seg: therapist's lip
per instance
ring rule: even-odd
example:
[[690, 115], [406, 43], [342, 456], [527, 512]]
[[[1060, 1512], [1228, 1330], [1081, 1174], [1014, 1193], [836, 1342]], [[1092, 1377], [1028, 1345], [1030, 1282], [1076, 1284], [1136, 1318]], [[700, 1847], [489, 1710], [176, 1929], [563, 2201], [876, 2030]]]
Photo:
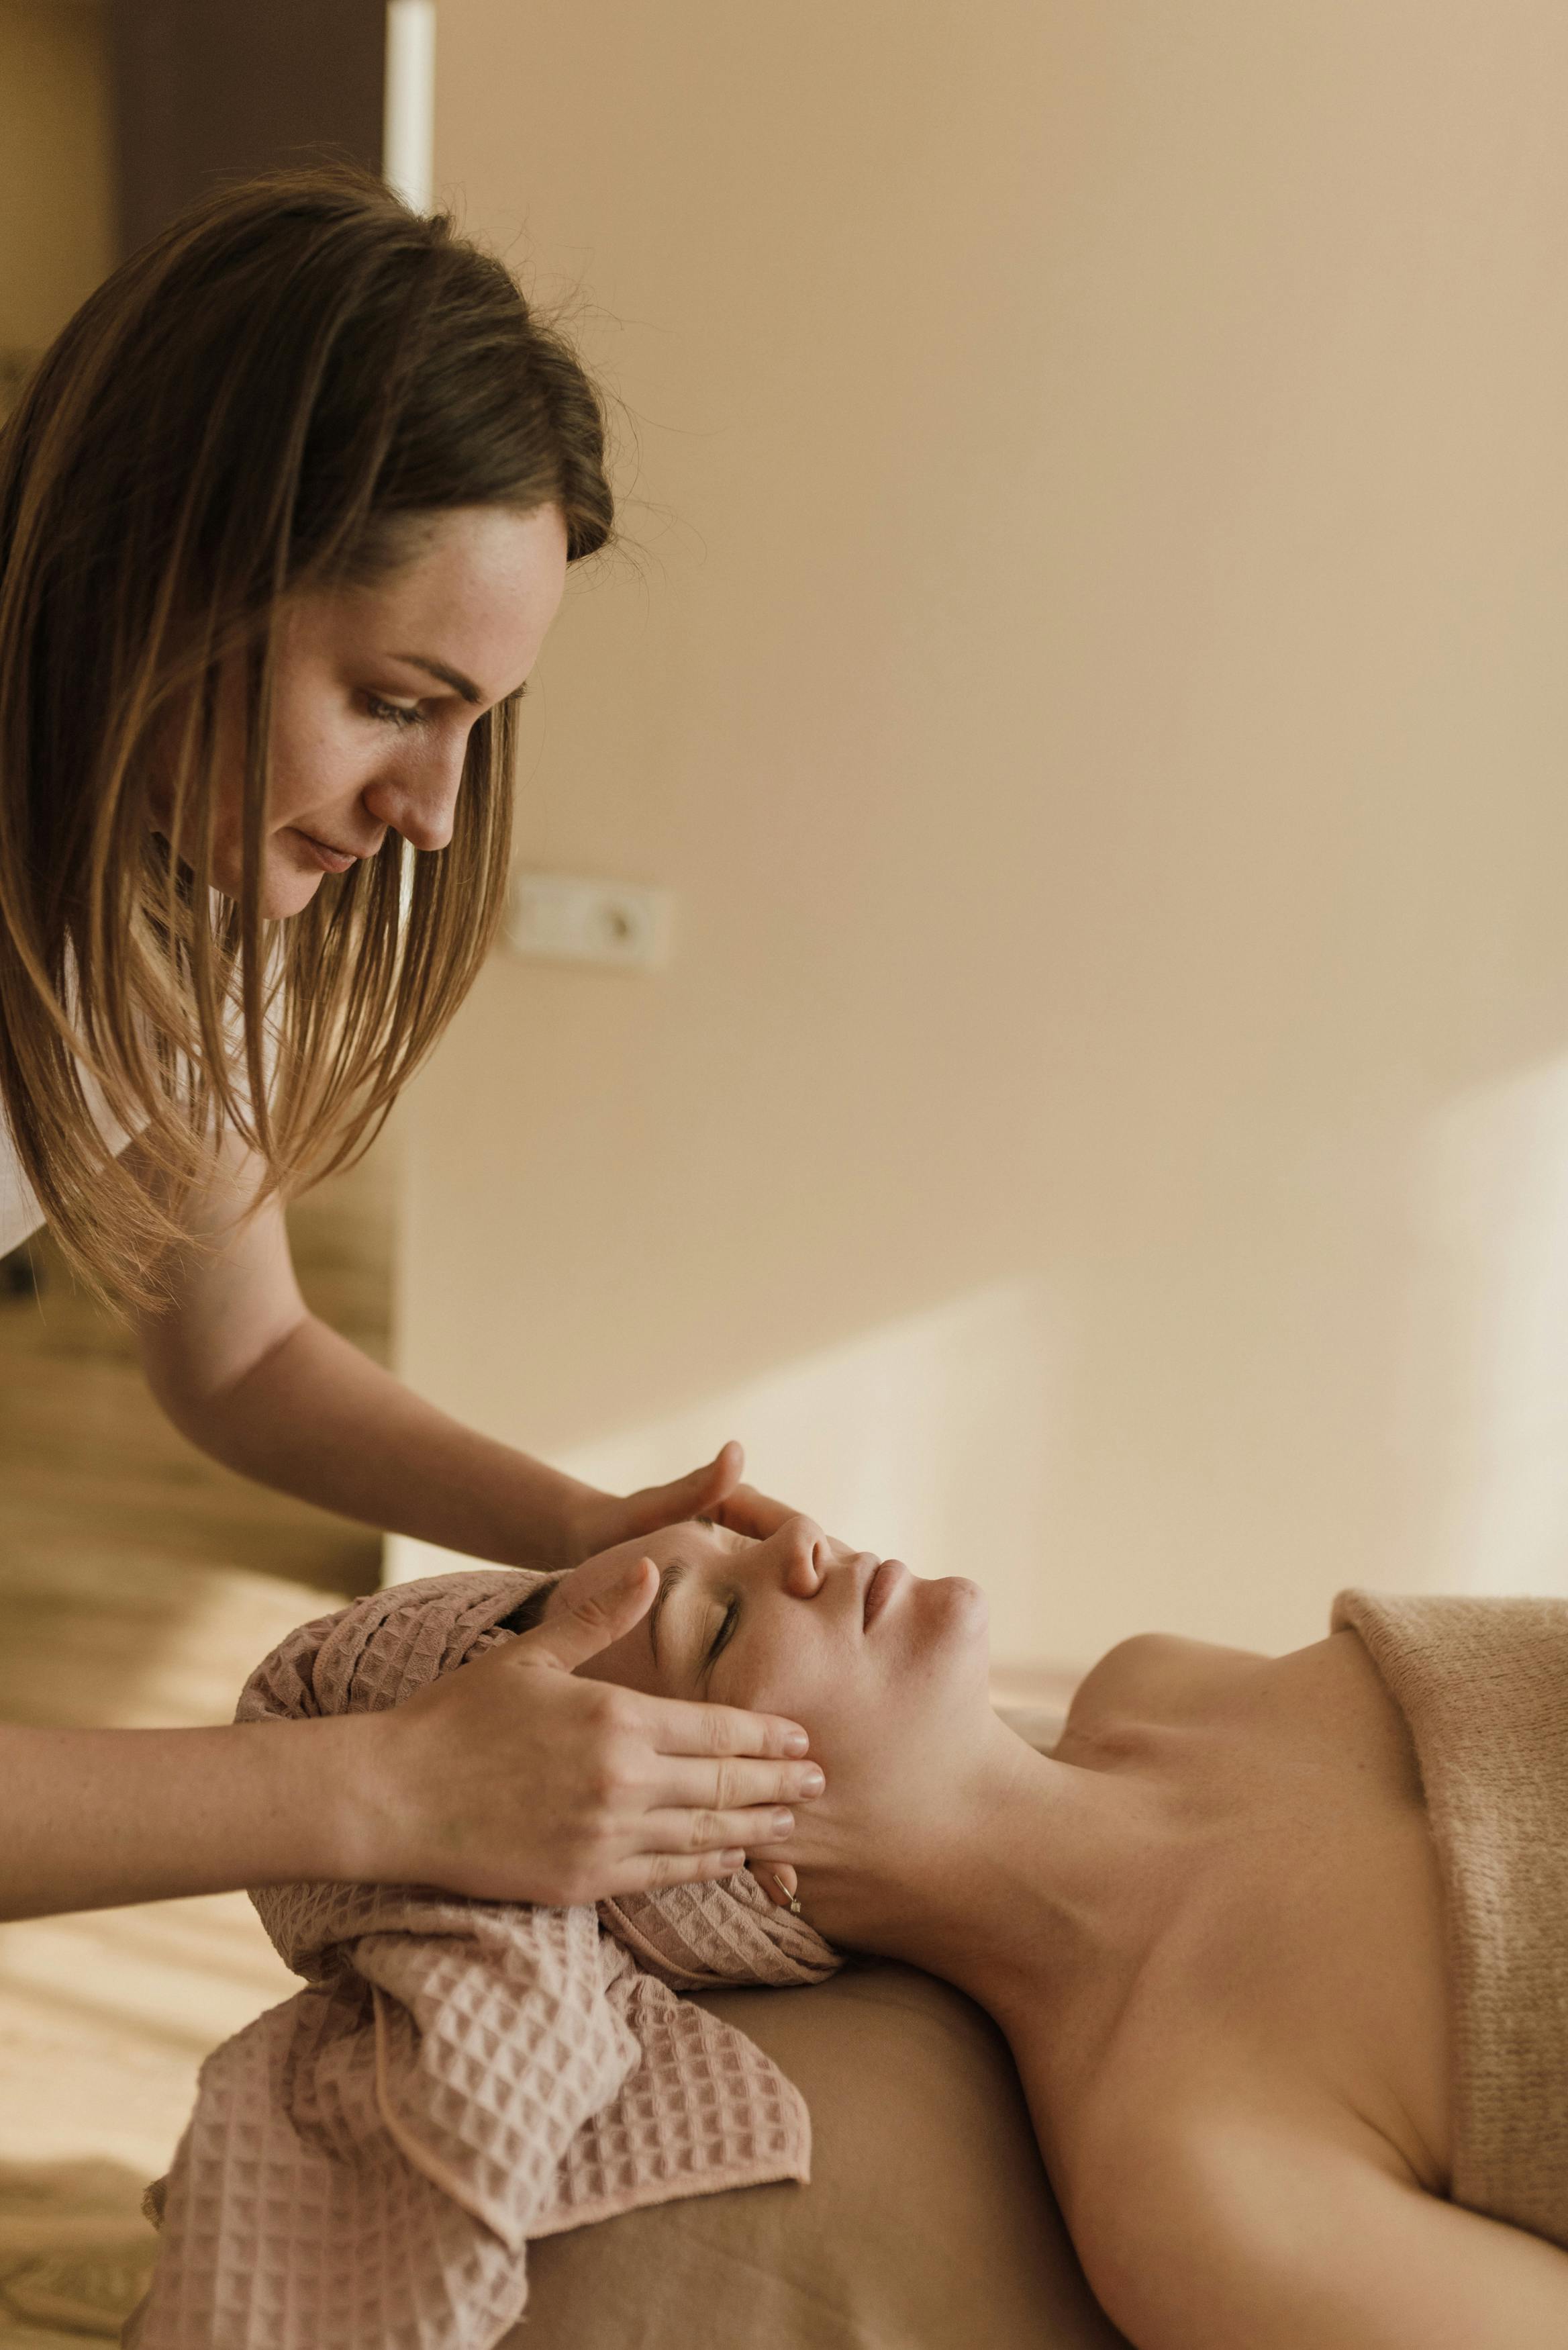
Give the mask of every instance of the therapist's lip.
[[310, 835], [299, 827], [291, 827], [296, 837], [311, 850], [326, 870], [337, 874], [347, 872], [359, 860], [359, 853], [337, 849]]
[[908, 1577], [909, 1570], [896, 1558], [882, 1561], [869, 1578], [865, 1594], [863, 1612], [863, 1627], [868, 1631], [891, 1597], [900, 1580]]

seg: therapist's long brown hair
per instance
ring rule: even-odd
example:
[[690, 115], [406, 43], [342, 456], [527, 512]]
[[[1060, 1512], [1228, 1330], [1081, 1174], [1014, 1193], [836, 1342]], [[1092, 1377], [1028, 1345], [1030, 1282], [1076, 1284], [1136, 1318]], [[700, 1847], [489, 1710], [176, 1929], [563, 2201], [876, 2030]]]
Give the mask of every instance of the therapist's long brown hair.
[[[474, 723], [450, 846], [417, 857], [391, 832], [378, 856], [324, 881], [306, 910], [282, 923], [263, 922], [257, 902], [275, 646], [283, 599], [293, 590], [375, 581], [418, 546], [420, 517], [458, 506], [561, 507], [574, 560], [605, 544], [613, 522], [599, 400], [566, 342], [535, 317], [502, 265], [356, 170], [330, 168], [233, 186], [192, 208], [112, 274], [47, 351], [0, 436], [0, 1104], [41, 1207], [77, 1268], [100, 1293], [155, 1305], [183, 1196], [227, 1128], [252, 1143], [286, 1194], [362, 1149], [474, 978], [502, 908], [510, 838], [512, 715], [502, 706]], [[237, 670], [244, 683], [244, 887], [237, 904], [210, 889], [219, 678]], [[111, 1141], [140, 1129], [140, 1173], [118, 1163]], [[159, 832], [149, 812], [154, 770], [172, 806]]]

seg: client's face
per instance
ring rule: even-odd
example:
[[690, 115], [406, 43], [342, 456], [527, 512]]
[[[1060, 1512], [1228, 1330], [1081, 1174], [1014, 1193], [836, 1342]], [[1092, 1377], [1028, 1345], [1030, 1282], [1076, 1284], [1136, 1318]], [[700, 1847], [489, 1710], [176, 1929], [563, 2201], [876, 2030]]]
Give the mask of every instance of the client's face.
[[923, 1579], [897, 1562], [846, 1553], [798, 1519], [762, 1543], [702, 1522], [689, 1522], [621, 1546], [625, 1558], [650, 1555], [660, 1569], [659, 1596], [637, 1628], [579, 1669], [585, 1674], [672, 1698], [712, 1700], [786, 1715], [804, 1723], [828, 1784], [824, 1798], [799, 1810], [797, 1832], [775, 1854], [798, 1868], [808, 1915], [836, 1939], [867, 1940], [864, 1924], [846, 1918], [834, 1888], [898, 1866], [918, 1843], [929, 1866], [929, 1836], [952, 1811], [971, 1754], [978, 1754], [990, 1723], [985, 1597], [967, 1578]]

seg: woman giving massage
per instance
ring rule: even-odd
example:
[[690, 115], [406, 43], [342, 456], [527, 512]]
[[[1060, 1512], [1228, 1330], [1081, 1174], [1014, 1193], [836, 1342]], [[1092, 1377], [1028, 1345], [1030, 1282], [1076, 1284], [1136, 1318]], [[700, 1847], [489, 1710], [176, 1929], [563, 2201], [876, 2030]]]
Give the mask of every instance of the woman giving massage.
[[[1106, 2310], [1139, 2350], [1562, 2350], [1568, 2330], [1568, 1848], [1561, 1806], [1568, 1773], [1568, 1602], [1340, 1599], [1329, 1638], [1280, 1659], [1152, 1636], [1114, 1648], [1084, 1680], [1054, 1751], [1033, 1752], [989, 1705], [984, 1600], [977, 1586], [819, 1544], [808, 1525], [758, 1539], [694, 1523], [593, 1564], [592, 1639], [617, 1635], [575, 1669], [649, 1694], [788, 1712], [807, 1725], [828, 1785], [787, 1849], [751, 1855], [755, 1878], [840, 1947], [908, 1960], [962, 1988], [994, 2016], [1012, 2048], [1047, 2167], [1085, 2272]], [[605, 1625], [602, 1578], [618, 1564], [649, 1592], [658, 1596], [629, 1629]], [[569, 1620], [590, 1586], [570, 1575], [535, 1596], [541, 1637]]]
[[[334, 1510], [509, 1565], [561, 1566], [698, 1509], [763, 1534], [786, 1513], [741, 1484], [738, 1447], [671, 1486], [624, 1499], [595, 1491], [433, 1410], [306, 1311], [289, 1258], [283, 1202], [367, 1142], [482, 968], [504, 899], [515, 705], [561, 598], [568, 565], [607, 544], [614, 518], [598, 400], [576, 361], [496, 262], [347, 169], [227, 188], [178, 220], [112, 273], [45, 353], [0, 435], [0, 1253], [47, 1222], [78, 1273], [129, 1312], [155, 1396], [197, 1445], [248, 1476]], [[797, 1724], [649, 1700], [610, 1720], [588, 1691], [556, 1675], [497, 1720], [478, 1683], [452, 1689], [400, 1734], [370, 1740], [362, 1722], [156, 1732], [0, 1726], [0, 1917], [216, 1890], [291, 1875], [423, 1879], [540, 1901], [572, 1900], [722, 1875], [757, 1827], [822, 1784]], [[633, 1783], [608, 1780], [610, 1743], [639, 1757]]]

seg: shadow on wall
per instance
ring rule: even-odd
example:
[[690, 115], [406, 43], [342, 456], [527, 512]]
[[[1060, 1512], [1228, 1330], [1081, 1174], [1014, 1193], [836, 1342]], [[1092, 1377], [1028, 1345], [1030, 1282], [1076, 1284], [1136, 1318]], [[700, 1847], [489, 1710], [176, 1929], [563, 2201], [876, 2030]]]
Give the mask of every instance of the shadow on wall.
[[[740, 1434], [748, 1446], [748, 1476], [785, 1499], [806, 1495], [827, 1532], [901, 1557], [921, 1575], [968, 1574], [985, 1587], [991, 1604], [993, 1653], [1007, 1661], [1032, 1660], [1037, 1651], [1038, 1589], [1048, 1555], [1054, 1468], [1041, 1432], [1060, 1428], [1064, 1332], [1043, 1283], [1024, 1279], [985, 1287], [732, 1388], [691, 1408], [572, 1451], [559, 1463], [571, 1473], [613, 1492], [659, 1482]], [[424, 1544], [392, 1542], [389, 1579], [402, 1580], [462, 1562]]]

